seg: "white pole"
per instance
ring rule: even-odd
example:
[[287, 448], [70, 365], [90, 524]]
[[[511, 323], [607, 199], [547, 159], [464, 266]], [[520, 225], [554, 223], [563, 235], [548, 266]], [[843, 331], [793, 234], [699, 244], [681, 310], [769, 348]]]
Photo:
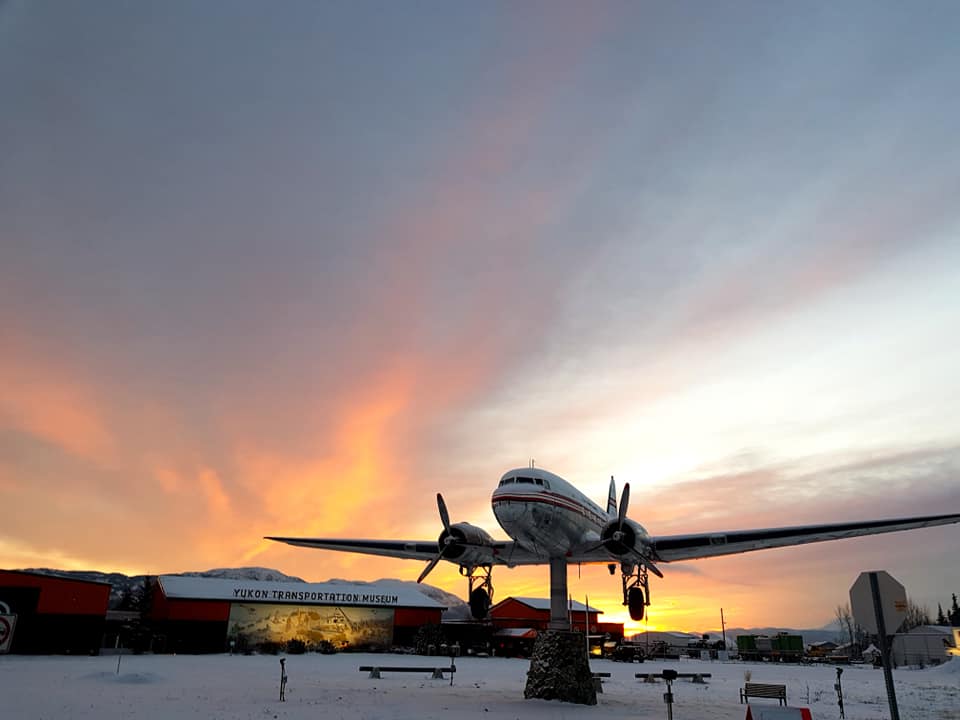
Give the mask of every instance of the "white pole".
[[586, 650], [588, 661], [590, 656], [589, 625], [589, 596], [585, 594], [585, 634]]

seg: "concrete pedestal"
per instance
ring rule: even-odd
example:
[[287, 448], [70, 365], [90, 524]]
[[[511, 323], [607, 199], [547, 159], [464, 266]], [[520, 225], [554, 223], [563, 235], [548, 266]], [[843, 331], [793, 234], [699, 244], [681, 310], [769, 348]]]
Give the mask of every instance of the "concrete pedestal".
[[597, 705], [597, 696], [585, 649], [584, 634], [555, 630], [540, 632], [534, 643], [524, 694], [524, 698], [534, 698], [590, 705]]

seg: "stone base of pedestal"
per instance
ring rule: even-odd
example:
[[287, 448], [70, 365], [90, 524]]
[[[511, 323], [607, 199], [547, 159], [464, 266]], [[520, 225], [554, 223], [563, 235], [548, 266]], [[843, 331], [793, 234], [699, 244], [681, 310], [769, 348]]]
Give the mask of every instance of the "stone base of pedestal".
[[524, 695], [527, 699], [534, 698], [590, 705], [597, 705], [597, 696], [586, 654], [584, 636], [579, 633], [559, 631], [544, 631], [537, 636], [533, 648]]

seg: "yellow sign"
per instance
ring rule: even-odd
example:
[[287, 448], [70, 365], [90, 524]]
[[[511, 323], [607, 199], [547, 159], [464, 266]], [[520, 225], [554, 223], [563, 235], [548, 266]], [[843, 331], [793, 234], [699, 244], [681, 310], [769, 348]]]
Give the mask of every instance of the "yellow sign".
[[953, 636], [953, 647], [947, 647], [946, 651], [948, 655], [960, 657], [960, 628], [952, 628]]

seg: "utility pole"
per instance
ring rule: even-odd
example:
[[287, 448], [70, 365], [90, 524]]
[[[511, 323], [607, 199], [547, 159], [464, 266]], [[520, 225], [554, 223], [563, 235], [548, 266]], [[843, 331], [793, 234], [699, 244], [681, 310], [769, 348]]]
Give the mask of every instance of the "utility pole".
[[721, 615], [722, 636], [723, 648], [725, 652], [728, 650], [726, 642], [725, 629], [725, 622], [724, 617], [723, 608], [720, 609]]

